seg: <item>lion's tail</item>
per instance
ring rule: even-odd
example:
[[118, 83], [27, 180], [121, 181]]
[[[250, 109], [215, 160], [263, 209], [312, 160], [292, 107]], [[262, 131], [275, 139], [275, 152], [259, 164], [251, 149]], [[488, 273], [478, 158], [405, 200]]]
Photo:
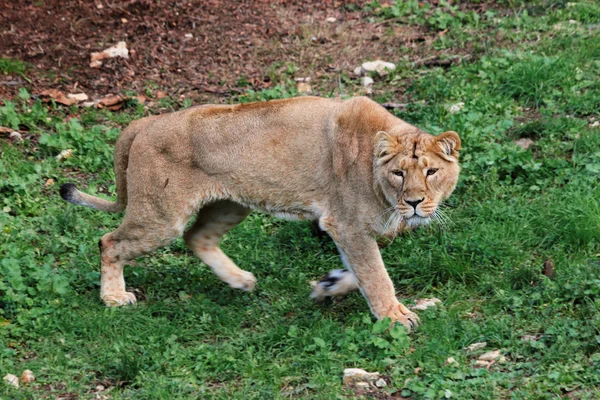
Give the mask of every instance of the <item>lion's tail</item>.
[[115, 213], [121, 212], [125, 210], [127, 203], [127, 170], [129, 159], [129, 154], [131, 146], [139, 130], [134, 122], [128, 128], [124, 130], [116, 144], [114, 156], [114, 168], [117, 190], [117, 201], [114, 202], [84, 193], [77, 189], [76, 185], [72, 183], [63, 184], [60, 189], [60, 195], [66, 201], [73, 204], [90, 207], [98, 210]]

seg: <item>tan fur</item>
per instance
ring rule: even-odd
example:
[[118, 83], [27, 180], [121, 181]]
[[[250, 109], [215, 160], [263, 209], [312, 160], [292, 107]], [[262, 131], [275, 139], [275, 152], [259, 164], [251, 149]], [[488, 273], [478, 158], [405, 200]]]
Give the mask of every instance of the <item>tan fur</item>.
[[[186, 244], [224, 281], [233, 287], [251, 290], [256, 282], [254, 275], [238, 268], [217, 246], [222, 235], [244, 219], [253, 208], [286, 218], [319, 220], [322, 229], [328, 232], [336, 243], [344, 263], [352, 272], [374, 315], [378, 318], [390, 317], [410, 328], [419, 319], [396, 299], [393, 285], [384, 267], [375, 237], [395, 232], [404, 225], [413, 226], [427, 222], [439, 203], [453, 191], [460, 173], [457, 161], [460, 141], [456, 133], [448, 132], [436, 138], [397, 118], [368, 98], [355, 98], [345, 101], [311, 97], [230, 106], [207, 105], [133, 122], [123, 133], [117, 144], [115, 154], [118, 200], [114, 204], [80, 192], [71, 185], [60, 192], [67, 201], [117, 213], [126, 207], [124, 220], [118, 229], [101, 238], [102, 264], [101, 296], [108, 305], [135, 303], [135, 296], [124, 289], [123, 266], [134, 258], [166, 245], [183, 234], [187, 222], [198, 213], [197, 221], [185, 234]], [[415, 209], [405, 202], [422, 200]], [[427, 176], [427, 170], [437, 168], [435, 175]], [[400, 170], [405, 174], [402, 179], [392, 172]]]

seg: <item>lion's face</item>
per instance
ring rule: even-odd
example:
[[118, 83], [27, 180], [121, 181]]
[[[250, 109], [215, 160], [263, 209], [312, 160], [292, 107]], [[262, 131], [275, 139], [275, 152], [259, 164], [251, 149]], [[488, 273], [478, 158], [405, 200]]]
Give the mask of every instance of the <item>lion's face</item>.
[[432, 217], [436, 217], [436, 211], [440, 202], [450, 196], [456, 186], [460, 170], [458, 163], [458, 151], [460, 147], [460, 138], [455, 132], [446, 132], [437, 137], [425, 133], [419, 132], [397, 136], [392, 133], [379, 132], [376, 137], [374, 161], [374, 172], [376, 180], [395, 213], [410, 226], [428, 223]]

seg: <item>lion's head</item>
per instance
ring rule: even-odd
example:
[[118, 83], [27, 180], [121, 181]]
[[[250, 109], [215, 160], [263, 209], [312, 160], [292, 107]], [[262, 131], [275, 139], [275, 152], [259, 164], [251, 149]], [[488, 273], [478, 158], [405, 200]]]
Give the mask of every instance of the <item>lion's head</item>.
[[[440, 202], [450, 196], [456, 186], [460, 170], [458, 163], [458, 151], [460, 147], [460, 139], [457, 133], [450, 131], [436, 137], [420, 131], [416, 130], [410, 133], [391, 132], [378, 132], [375, 139], [374, 168], [375, 182], [389, 203], [397, 222], [405, 221], [409, 226], [414, 226], [427, 223], [438, 215], [437, 210]], [[391, 228], [388, 219], [387, 228]]]

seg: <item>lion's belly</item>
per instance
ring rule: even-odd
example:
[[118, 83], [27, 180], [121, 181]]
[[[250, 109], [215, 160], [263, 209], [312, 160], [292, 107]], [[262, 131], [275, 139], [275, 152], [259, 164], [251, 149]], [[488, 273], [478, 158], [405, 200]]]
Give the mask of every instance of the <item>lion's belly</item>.
[[263, 202], [256, 203], [248, 202], [240, 202], [244, 205], [254, 210], [260, 211], [274, 216], [278, 218], [289, 220], [315, 220], [321, 217], [325, 212], [325, 207], [318, 202], [314, 201], [310, 202], [302, 203], [297, 202], [284, 204], [266, 204]]

